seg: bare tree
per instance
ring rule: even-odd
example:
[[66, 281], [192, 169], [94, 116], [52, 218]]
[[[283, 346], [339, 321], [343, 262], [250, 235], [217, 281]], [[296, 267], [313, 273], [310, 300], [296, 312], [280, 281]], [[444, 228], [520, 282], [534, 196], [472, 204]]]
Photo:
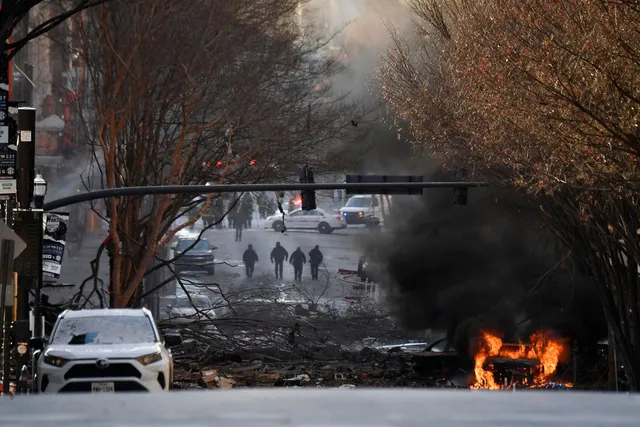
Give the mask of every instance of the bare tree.
[[498, 184], [506, 184], [526, 191], [541, 207], [546, 221], [571, 248], [576, 258], [594, 279], [632, 388], [640, 390], [640, 312], [638, 308], [638, 263], [640, 259], [638, 235], [638, 171], [639, 139], [638, 53], [635, 48], [640, 41], [637, 30], [640, 11], [630, 2], [508, 0], [475, 2], [452, 0], [412, 0], [419, 38], [409, 40], [394, 32], [394, 45], [382, 63], [378, 80], [397, 120], [408, 122], [417, 145], [432, 150], [441, 157], [482, 170]]
[[[112, 2], [93, 9], [79, 18], [76, 25], [91, 83], [91, 98], [80, 105], [103, 188], [116, 188], [124, 186], [250, 182], [286, 179], [306, 162], [326, 167], [325, 158], [331, 143], [342, 135], [357, 111], [357, 107], [331, 97], [328, 87], [318, 87], [315, 83], [338, 67], [333, 61], [314, 55], [323, 45], [293, 23], [296, 0], [195, 1], [173, 6], [158, 0], [142, 0], [137, 2]], [[114, 305], [121, 307], [130, 304], [152, 260], [180, 229], [193, 224], [210, 206], [214, 194], [203, 201], [179, 195], [131, 198], [113, 198], [107, 201], [113, 259], [112, 288]], [[175, 218], [194, 208], [197, 213], [180, 227], [171, 228]]]
[[61, 8], [56, 7], [57, 13], [50, 15], [27, 32], [20, 39], [10, 40], [15, 28], [19, 25], [21, 21], [28, 18], [30, 12], [39, 8], [52, 6], [46, 0], [7, 0], [2, 2], [2, 7], [0, 10], [0, 38], [2, 46], [0, 58], [0, 68], [7, 69], [9, 61], [30, 41], [48, 32], [79, 12], [97, 5], [104, 3], [109, 0], [83, 0], [67, 1], [63, 3]]

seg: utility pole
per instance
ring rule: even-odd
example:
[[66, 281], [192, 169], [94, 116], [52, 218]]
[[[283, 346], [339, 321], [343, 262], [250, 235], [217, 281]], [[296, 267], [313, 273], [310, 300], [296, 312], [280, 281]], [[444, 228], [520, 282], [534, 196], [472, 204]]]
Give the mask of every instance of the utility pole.
[[31, 289], [36, 289], [40, 285], [42, 264], [41, 245], [43, 228], [42, 215], [32, 211], [31, 204], [33, 197], [33, 184], [35, 176], [35, 108], [19, 108], [19, 137], [17, 159], [18, 172], [17, 179], [17, 201], [18, 207], [14, 212], [14, 230], [27, 244], [27, 248], [15, 259], [15, 268], [19, 278], [17, 316], [18, 321], [29, 321], [29, 297]]
[[3, 382], [3, 394], [8, 395], [10, 390], [10, 362], [11, 358], [10, 331], [10, 325], [12, 321], [13, 291], [13, 272], [14, 244], [12, 240], [2, 239], [0, 249], [0, 268], [2, 284], [0, 299], [0, 308], [2, 308], [3, 326], [2, 358], [3, 362], [2, 378]]
[[[16, 192], [17, 124], [12, 115], [18, 111], [10, 101], [11, 81], [11, 68], [10, 63], [7, 59], [7, 52], [0, 52], [1, 58], [6, 67], [0, 67], [0, 197], [5, 225], [12, 227], [12, 210], [14, 205]], [[3, 281], [1, 290], [2, 296], [0, 303], [0, 322], [3, 327], [3, 392], [9, 395], [10, 385], [10, 362], [11, 358], [10, 337], [13, 318], [14, 294], [15, 283], [13, 283], [13, 253], [14, 249], [13, 242], [7, 243], [2, 239], [2, 254], [0, 254], [2, 273], [0, 277]]]

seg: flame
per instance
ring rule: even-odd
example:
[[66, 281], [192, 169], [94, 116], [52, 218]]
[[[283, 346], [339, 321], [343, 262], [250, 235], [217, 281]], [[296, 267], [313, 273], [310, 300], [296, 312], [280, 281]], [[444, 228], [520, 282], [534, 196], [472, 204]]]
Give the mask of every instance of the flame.
[[476, 383], [470, 387], [476, 389], [499, 389], [504, 388], [504, 384], [499, 384], [495, 381], [493, 372], [485, 369], [485, 363], [489, 357], [499, 357], [511, 359], [531, 359], [538, 360], [539, 364], [534, 370], [533, 387], [539, 387], [548, 382], [556, 371], [558, 363], [565, 351], [565, 347], [561, 340], [551, 338], [542, 332], [537, 332], [530, 336], [530, 346], [520, 342], [516, 345], [504, 345], [501, 338], [487, 332], [482, 332], [480, 347], [475, 357], [474, 371], [476, 378]]

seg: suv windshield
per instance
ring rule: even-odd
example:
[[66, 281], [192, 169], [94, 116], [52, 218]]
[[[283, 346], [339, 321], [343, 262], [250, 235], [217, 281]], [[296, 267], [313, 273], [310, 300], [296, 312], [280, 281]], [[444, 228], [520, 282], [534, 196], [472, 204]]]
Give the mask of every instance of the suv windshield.
[[[209, 250], [209, 243], [205, 240], [201, 240], [196, 243], [196, 239], [189, 239], [187, 240], [180, 240], [177, 245], [177, 251], [184, 251], [190, 248], [190, 250]], [[191, 245], [194, 245], [191, 249]]]
[[[190, 296], [194, 306], [200, 309], [211, 309], [211, 304], [207, 297], [201, 296]], [[178, 297], [175, 302], [174, 308], [188, 308], [193, 306], [187, 297]]]
[[358, 198], [353, 198], [349, 199], [345, 207], [369, 207], [371, 202], [371, 198], [365, 197], [356, 197]]
[[71, 344], [84, 345], [95, 344], [99, 345], [116, 344], [135, 344], [156, 342], [157, 338], [150, 319], [145, 316], [91, 316], [84, 317], [65, 318], [61, 320], [51, 340], [51, 344], [59, 344], [66, 345]]

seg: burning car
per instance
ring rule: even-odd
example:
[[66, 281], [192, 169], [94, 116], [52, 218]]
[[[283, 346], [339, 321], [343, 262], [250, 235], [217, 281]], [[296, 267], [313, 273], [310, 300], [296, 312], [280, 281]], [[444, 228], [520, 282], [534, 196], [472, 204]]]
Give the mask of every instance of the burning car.
[[558, 365], [567, 354], [567, 347], [562, 340], [541, 332], [534, 333], [530, 338], [530, 343], [505, 344], [500, 337], [484, 331], [480, 338], [479, 347], [474, 358], [475, 383], [470, 387], [476, 389], [536, 388], [543, 388], [550, 382], [557, 370]]

